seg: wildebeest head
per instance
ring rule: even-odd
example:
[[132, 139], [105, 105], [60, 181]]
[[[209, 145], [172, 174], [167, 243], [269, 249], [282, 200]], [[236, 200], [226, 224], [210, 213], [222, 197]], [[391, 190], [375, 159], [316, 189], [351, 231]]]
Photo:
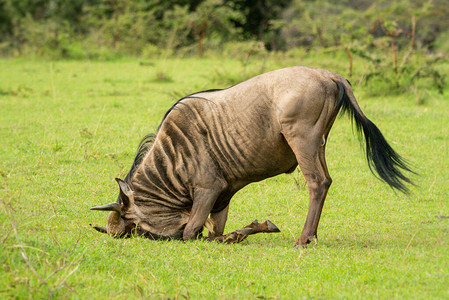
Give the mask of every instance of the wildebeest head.
[[134, 232], [142, 230], [136, 224], [136, 216], [133, 192], [128, 184], [124, 181], [118, 178], [115, 179], [119, 185], [120, 190], [117, 202], [90, 208], [93, 210], [110, 211], [108, 219], [107, 227], [102, 227], [96, 226], [94, 227], [97, 231], [108, 234], [116, 238], [130, 236]]

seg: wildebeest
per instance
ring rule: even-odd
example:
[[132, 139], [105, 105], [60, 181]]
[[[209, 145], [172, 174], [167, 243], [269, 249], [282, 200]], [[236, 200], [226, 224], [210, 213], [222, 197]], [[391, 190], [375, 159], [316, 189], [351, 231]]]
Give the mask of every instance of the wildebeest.
[[389, 145], [378, 128], [364, 114], [356, 101], [349, 82], [339, 74], [326, 70], [304, 67], [291, 67], [262, 74], [224, 90], [210, 90], [192, 94], [177, 101], [164, 116], [155, 136], [147, 136], [142, 140], [130, 171], [124, 180], [117, 179], [120, 189], [117, 202], [92, 208], [96, 210], [111, 211], [106, 228], [100, 227], [95, 228], [116, 237], [128, 236], [134, 233], [156, 239], [163, 238], [188, 240], [198, 238], [205, 225], [209, 230], [209, 238], [229, 242], [238, 242], [251, 233], [279, 231], [271, 222], [259, 223], [255, 222], [241, 230], [226, 236], [222, 236], [227, 218], [230, 199], [239, 190], [250, 183], [259, 181], [279, 174], [293, 172], [298, 165], [307, 182], [310, 201], [305, 225], [296, 245], [305, 246], [317, 236], [317, 229], [325, 198], [332, 181], [327, 168], [325, 158], [325, 148], [329, 132], [339, 112], [348, 113], [355, 123], [357, 130], [365, 135], [366, 155], [370, 169], [391, 187], [403, 192], [409, 191], [405, 184], [412, 182], [402, 172], [412, 172], [406, 163]]

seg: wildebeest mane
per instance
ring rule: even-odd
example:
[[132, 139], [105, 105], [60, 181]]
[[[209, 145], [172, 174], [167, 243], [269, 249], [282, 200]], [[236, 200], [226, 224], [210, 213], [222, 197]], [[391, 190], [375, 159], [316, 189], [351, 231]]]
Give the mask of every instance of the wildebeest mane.
[[[129, 183], [131, 178], [141, 163], [145, 155], [151, 148], [156, 136], [153, 132], [145, 136], [140, 142], [138, 147], [137, 152], [130, 170], [124, 180]], [[192, 98], [194, 95], [205, 92], [211, 92], [220, 91], [223, 89], [210, 89], [202, 91], [193, 93], [182, 98], [176, 101], [169, 109], [165, 114], [162, 120], [157, 129], [158, 132], [163, 123], [169, 114], [179, 102], [185, 99]], [[194, 97], [197, 98], [203, 98], [201, 97]]]
[[125, 181], [129, 183], [132, 176], [135, 172], [137, 168], [140, 164], [142, 161], [144, 156], [151, 147], [154, 141], [156, 135], [152, 133], [151, 134], [147, 134], [140, 142], [138, 147], [137, 152], [130, 170], [125, 178]]
[[201, 97], [193, 97], [194, 95], [205, 92], [214, 92], [224, 90], [222, 89], [210, 89], [202, 91], [193, 93], [186, 96], [176, 101], [169, 109], [165, 114], [159, 126], [158, 127], [158, 131], [166, 118], [170, 112], [174, 109], [176, 105], [180, 103], [180, 101], [191, 98], [203, 98]]

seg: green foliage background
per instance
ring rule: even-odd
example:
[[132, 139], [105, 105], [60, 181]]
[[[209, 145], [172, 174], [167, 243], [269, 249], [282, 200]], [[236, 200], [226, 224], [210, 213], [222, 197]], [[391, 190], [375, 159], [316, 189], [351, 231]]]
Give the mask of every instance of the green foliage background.
[[394, 33], [398, 46], [407, 48], [412, 30], [411, 17], [416, 18], [416, 49], [447, 49], [443, 38], [448, 34], [449, 22], [447, 16], [449, 9], [445, 0], [375, 0], [350, 0], [338, 1], [316, 0], [179, 0], [171, 1], [149, 0], [0, 0], [0, 51], [5, 55], [34, 55], [55, 58], [92, 58], [107, 59], [118, 55], [131, 56], [155, 56], [168, 49], [177, 55], [190, 53], [187, 49], [197, 44], [201, 38], [210, 50], [219, 51], [224, 43], [252, 40], [262, 42], [267, 50], [283, 51], [298, 47], [308, 48], [349, 46], [359, 43], [372, 49], [381, 47], [382, 38]]

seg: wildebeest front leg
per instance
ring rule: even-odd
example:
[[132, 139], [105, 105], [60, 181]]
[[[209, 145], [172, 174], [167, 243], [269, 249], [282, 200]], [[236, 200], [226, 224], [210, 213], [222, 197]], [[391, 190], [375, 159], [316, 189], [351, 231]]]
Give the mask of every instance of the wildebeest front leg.
[[183, 232], [183, 239], [188, 240], [197, 238], [199, 232], [203, 227], [213, 207], [218, 196], [223, 189], [215, 188], [212, 189], [196, 188], [189, 220]]
[[280, 232], [276, 225], [273, 224], [270, 220], [266, 220], [264, 223], [260, 223], [256, 220], [250, 224], [241, 229], [240, 229], [228, 234], [211, 238], [208, 238], [209, 240], [216, 241], [228, 244], [235, 243], [239, 243], [245, 239], [250, 235], [260, 233], [269, 233]]
[[212, 220], [213, 224], [213, 230], [209, 233], [208, 238], [211, 239], [218, 236], [222, 236], [224, 231], [225, 226], [227, 219], [229, 208], [229, 203], [227, 207], [226, 205], [226, 208], [219, 212], [215, 213], [211, 213], [210, 218]]

